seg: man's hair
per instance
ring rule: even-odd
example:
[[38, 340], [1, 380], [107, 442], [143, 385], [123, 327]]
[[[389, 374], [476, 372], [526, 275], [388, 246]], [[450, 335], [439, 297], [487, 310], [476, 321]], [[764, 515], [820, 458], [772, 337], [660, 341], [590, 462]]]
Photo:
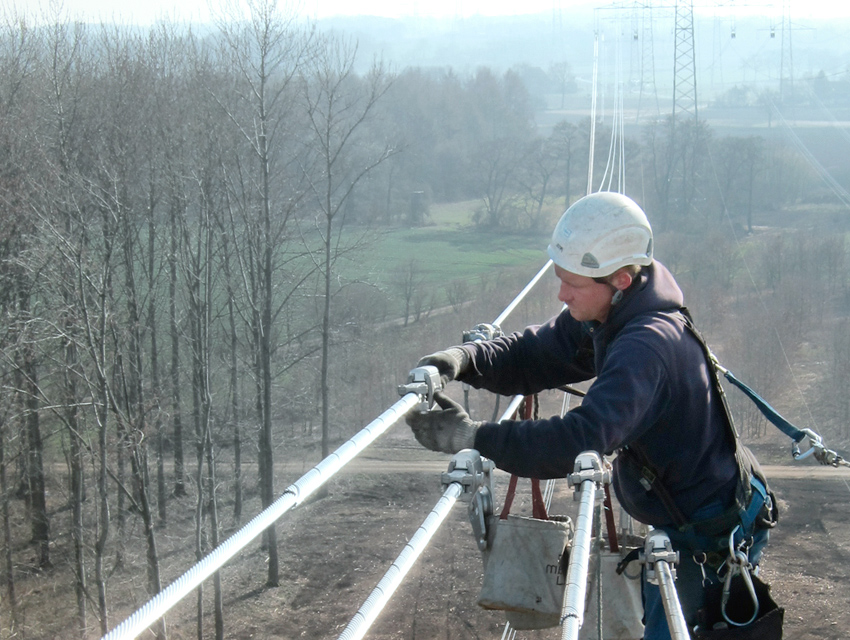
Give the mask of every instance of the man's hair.
[[641, 265], [632, 264], [624, 266], [618, 269], [613, 273], [607, 276], [594, 278], [592, 279], [599, 283], [610, 284], [616, 275], [621, 272], [629, 273], [633, 281], [642, 269]]

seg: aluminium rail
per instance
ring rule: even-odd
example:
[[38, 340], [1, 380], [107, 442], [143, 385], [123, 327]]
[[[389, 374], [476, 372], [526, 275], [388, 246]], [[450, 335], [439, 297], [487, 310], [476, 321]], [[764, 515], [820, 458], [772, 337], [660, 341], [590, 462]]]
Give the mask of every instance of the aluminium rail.
[[592, 537], [593, 511], [597, 488], [610, 481], [610, 472], [603, 464], [602, 459], [597, 452], [587, 451], [578, 455], [575, 464], [575, 472], [568, 477], [568, 482], [575, 490], [580, 502], [570, 554], [563, 603], [560, 620], [562, 627], [562, 640], [578, 640], [580, 630], [583, 623], [586, 595], [588, 571]]
[[172, 607], [221, 567], [252, 540], [277, 521], [285, 513], [302, 502], [324, 484], [346, 464], [422, 400], [419, 394], [411, 392], [407, 394], [284, 491], [278, 499], [217, 547], [105, 636], [101, 640], [129, 640], [136, 637], [160, 618]]
[[[284, 491], [279, 498], [240, 529], [104, 636], [100, 640], [130, 640], [138, 636], [166, 613], [178, 602], [219, 569], [264, 530], [271, 526], [288, 511], [302, 502], [324, 484], [343, 467], [410, 410], [417, 406], [428, 408], [432, 402], [436, 369], [432, 367], [422, 367], [412, 370], [408, 383], [410, 393], [402, 393], [402, 398]], [[498, 317], [494, 324], [501, 323], [525, 297], [552, 264], [550, 259]], [[419, 372], [427, 380], [413, 380], [414, 372]], [[517, 396], [511, 406], [517, 405], [523, 396]]]
[[493, 462], [481, 457], [476, 450], [466, 449], [455, 454], [450, 462], [448, 470], [440, 479], [445, 492], [422, 524], [341, 634], [337, 640], [358, 640], [362, 639], [411, 569], [459, 498], [470, 503], [472, 513], [483, 506], [481, 491], [486, 493], [486, 501], [491, 495]]
[[[476, 450], [467, 449], [455, 454], [450, 463], [449, 471], [443, 475], [442, 481], [445, 488], [443, 496], [391, 566], [343, 631], [337, 640], [361, 640], [379, 615], [428, 544], [436, 531], [442, 524], [459, 497], [465, 496], [471, 501], [479, 489], [489, 485], [493, 463], [481, 457]], [[519, 395], [514, 397], [500, 419], [507, 419], [515, 413], [525, 396]]]
[[663, 530], [653, 530], [646, 538], [643, 557], [646, 570], [647, 582], [657, 585], [661, 593], [662, 602], [672, 640], [690, 640], [690, 634], [683, 613], [674, 582], [675, 576], [673, 566], [678, 563], [679, 556], [678, 552], [673, 551], [671, 542], [668, 535]]

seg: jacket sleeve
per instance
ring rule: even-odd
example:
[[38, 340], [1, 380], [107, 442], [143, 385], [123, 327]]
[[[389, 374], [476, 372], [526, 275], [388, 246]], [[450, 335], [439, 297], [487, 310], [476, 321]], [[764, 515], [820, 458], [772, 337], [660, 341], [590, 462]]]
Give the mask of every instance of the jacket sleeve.
[[527, 327], [522, 333], [516, 333], [493, 340], [477, 343], [467, 343], [462, 346], [469, 353], [471, 366], [459, 380], [470, 384], [474, 387], [505, 395], [529, 394], [571, 383], [587, 380], [595, 376], [591, 336], [587, 330], [565, 311], [545, 324]]
[[483, 455], [493, 460], [500, 469], [525, 477], [549, 478], [564, 477], [573, 471], [576, 456], [583, 451], [591, 450], [609, 454], [639, 437], [659, 421], [670, 402], [670, 388], [667, 370], [657, 350], [640, 338], [622, 336], [612, 348], [601, 371], [580, 406], [570, 411], [563, 417], [555, 416], [547, 420], [509, 421], [483, 424], [476, 434], [475, 447]]

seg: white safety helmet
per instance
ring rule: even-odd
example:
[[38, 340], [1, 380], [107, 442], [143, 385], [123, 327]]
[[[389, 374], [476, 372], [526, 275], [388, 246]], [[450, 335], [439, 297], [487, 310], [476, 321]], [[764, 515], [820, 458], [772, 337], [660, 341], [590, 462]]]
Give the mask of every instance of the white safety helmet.
[[651, 227], [644, 212], [639, 205], [625, 195], [612, 192], [599, 192], [581, 198], [566, 210], [556, 226], [547, 252], [554, 263], [569, 272], [588, 277], [605, 277], [628, 265], [648, 265], [652, 262], [653, 250], [653, 239]]

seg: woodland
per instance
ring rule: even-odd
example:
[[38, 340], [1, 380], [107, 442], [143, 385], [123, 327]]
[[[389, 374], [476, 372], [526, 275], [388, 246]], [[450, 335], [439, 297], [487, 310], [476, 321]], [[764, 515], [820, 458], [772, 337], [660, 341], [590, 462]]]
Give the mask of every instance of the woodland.
[[[657, 232], [657, 255], [679, 278], [696, 320], [730, 368], [794, 418], [816, 425], [834, 448], [850, 444], [850, 399], [841, 385], [850, 373], [850, 281], [847, 260], [848, 206], [798, 147], [767, 129], [743, 135], [721, 135], [702, 119], [660, 117], [641, 124], [614, 149], [611, 123], [566, 117], [545, 131], [537, 125], [538, 109], [520, 70], [393, 69], [378, 58], [362, 73], [355, 40], [325, 33], [261, 0], [246, 22], [222, 14], [216, 26], [196, 31], [165, 22], [146, 30], [60, 21], [38, 27], [8, 16], [0, 26], [0, 471], [0, 520], [2, 527], [0, 637], [41, 638], [38, 618], [53, 615], [22, 595], [36, 576], [56, 576], [67, 638], [99, 637], [133, 609], [120, 585], [134, 575], [148, 598], [164, 586], [161, 540], [176, 536], [200, 559], [232, 530], [276, 499], [281, 465], [318, 461], [395, 400], [396, 388], [420, 356], [460, 340], [462, 329], [493, 318], [544, 262], [549, 231], [564, 207], [591, 189], [625, 190], [644, 206]], [[226, 618], [218, 575], [197, 600], [197, 637], [225, 637]], [[280, 586], [281, 560], [274, 526], [263, 535], [263, 569], [252, 589]], [[549, 285], [515, 323], [540, 322], [558, 311]], [[733, 401], [747, 437], [763, 437], [768, 427], [750, 404]], [[843, 99], [847, 82], [820, 77], [812, 86], [823, 99]], [[556, 105], [569, 84], [563, 68], [550, 70], [548, 90]], [[590, 129], [597, 130], [592, 185], [587, 185]], [[631, 183], [615, 180], [612, 164], [621, 164]], [[191, 531], [169, 529], [190, 513]]]

